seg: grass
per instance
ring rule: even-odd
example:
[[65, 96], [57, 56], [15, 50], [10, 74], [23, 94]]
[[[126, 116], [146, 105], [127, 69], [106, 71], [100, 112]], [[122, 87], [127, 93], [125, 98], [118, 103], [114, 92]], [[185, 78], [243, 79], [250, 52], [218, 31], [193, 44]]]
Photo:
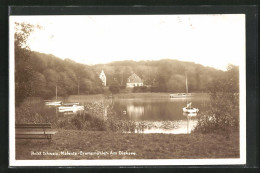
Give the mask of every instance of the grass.
[[[58, 133], [53, 136], [53, 140], [50, 143], [46, 140], [25, 140], [21, 139], [16, 141], [16, 160], [45, 160], [66, 159], [75, 160], [82, 159], [86, 160], [91, 159], [192, 159], [215, 158], [239, 158], [239, 132], [233, 132], [229, 135], [222, 133], [207, 133], [209, 134], [194, 133], [187, 135], [183, 134], [179, 135], [167, 134], [136, 134], [107, 132], [89, 131], [71, 130], [57, 129]], [[68, 152], [70, 153], [74, 152], [78, 155], [62, 155], [61, 152]], [[43, 155], [43, 152], [53, 153], [57, 153], [61, 155]], [[31, 155], [31, 152], [41, 152], [41, 155]], [[105, 155], [97, 155], [97, 152], [108, 153]], [[80, 151], [87, 153], [86, 155], [79, 155]], [[119, 154], [119, 151], [129, 152], [124, 154]], [[110, 153], [115, 151], [117, 155]]]

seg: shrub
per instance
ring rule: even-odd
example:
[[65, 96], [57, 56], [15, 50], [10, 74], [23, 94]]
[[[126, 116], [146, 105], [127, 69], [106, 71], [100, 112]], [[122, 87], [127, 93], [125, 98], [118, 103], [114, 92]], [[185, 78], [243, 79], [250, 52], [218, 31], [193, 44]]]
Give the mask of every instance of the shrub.
[[137, 93], [140, 92], [149, 92], [149, 88], [145, 86], [137, 86], [139, 87], [134, 87], [133, 92]]
[[73, 116], [75, 117], [71, 119], [71, 125], [77, 129], [79, 130], [83, 130], [82, 129], [84, 126], [84, 122], [83, 122], [81, 117], [77, 116]]
[[158, 87], [151, 87], [151, 92], [160, 92], [160, 88]]
[[194, 130], [196, 132], [202, 132], [202, 133], [218, 131], [223, 131], [227, 132], [232, 129], [237, 129], [239, 126], [239, 102], [238, 104], [239, 99], [238, 95], [225, 93], [219, 93], [211, 96], [211, 103], [209, 106], [207, 111], [200, 113], [197, 124]]
[[[85, 122], [88, 122], [84, 124], [86, 124], [85, 129], [86, 130], [102, 131], [105, 131], [107, 128], [106, 122], [104, 121], [105, 120], [97, 117], [92, 117], [91, 115], [91, 119]], [[87, 126], [88, 125], [90, 126]]]
[[58, 121], [58, 128], [69, 129], [85, 130], [98, 131], [105, 131], [107, 126], [104, 120], [97, 117], [95, 117], [89, 114], [76, 114], [69, 117], [67, 117], [63, 119]]
[[113, 85], [114, 86], [109, 86], [109, 90], [114, 94], [119, 93], [120, 89], [120, 87], [119, 86]]
[[232, 129], [238, 129], [239, 125], [239, 93], [238, 95], [239, 89], [239, 70], [237, 66], [229, 65], [224, 75], [220, 77], [213, 80], [209, 85], [211, 99], [211, 103], [208, 108], [208, 111], [202, 112], [199, 117], [197, 126], [195, 127], [195, 131], [205, 132], [209, 132], [213, 131], [220, 130], [227, 132]]

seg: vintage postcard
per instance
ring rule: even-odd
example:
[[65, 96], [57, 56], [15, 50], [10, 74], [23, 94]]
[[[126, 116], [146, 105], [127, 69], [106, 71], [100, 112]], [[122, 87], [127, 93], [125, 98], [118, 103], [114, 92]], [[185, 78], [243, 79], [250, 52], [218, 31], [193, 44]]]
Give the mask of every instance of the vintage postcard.
[[78, 166], [129, 165], [211, 165], [246, 164], [246, 116], [245, 49], [245, 14], [207, 14], [165, 15], [159, 15], [14, 15], [10, 15], [9, 19], [10, 43], [10, 122], [9, 126], [10, 146], [10, 166]]

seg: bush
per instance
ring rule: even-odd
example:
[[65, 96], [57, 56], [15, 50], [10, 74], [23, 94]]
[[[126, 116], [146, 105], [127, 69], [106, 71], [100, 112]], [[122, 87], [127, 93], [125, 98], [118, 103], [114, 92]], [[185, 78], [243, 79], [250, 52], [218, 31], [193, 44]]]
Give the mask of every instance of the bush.
[[85, 121], [85, 130], [101, 131], [106, 131], [107, 127], [106, 122], [103, 120], [105, 119], [103, 119], [89, 115], [87, 113], [88, 118], [89, 119]]
[[160, 92], [160, 88], [158, 87], [151, 87], [151, 92]]
[[197, 124], [194, 130], [196, 132], [200, 132], [204, 133], [218, 131], [223, 131], [227, 132], [231, 130], [232, 129], [238, 129], [239, 125], [239, 102], [238, 104], [239, 99], [238, 95], [227, 93], [219, 93], [211, 96], [211, 105], [209, 105], [208, 110], [199, 114]]
[[126, 89], [126, 85], [120, 85], [119, 89], [120, 87], [120, 90]]
[[139, 87], [134, 87], [133, 90], [133, 92], [137, 93], [140, 92], [149, 92], [149, 88], [145, 86], [137, 86]]
[[209, 85], [211, 99], [211, 103], [208, 108], [208, 111], [202, 112], [198, 119], [198, 123], [194, 131], [204, 132], [202, 133], [221, 130], [227, 132], [232, 129], [238, 129], [239, 125], [239, 70], [237, 66], [229, 65], [224, 75], [219, 78], [214, 79]]
[[119, 93], [120, 89], [120, 87], [118, 86], [109, 86], [109, 90], [114, 94]]
[[93, 116], [89, 114], [77, 114], [73, 116], [72, 117], [61, 120], [58, 121], [58, 126], [59, 128], [68, 129], [84, 130], [99, 131], [104, 131], [108, 128], [105, 127], [107, 126], [104, 120], [100, 118]]

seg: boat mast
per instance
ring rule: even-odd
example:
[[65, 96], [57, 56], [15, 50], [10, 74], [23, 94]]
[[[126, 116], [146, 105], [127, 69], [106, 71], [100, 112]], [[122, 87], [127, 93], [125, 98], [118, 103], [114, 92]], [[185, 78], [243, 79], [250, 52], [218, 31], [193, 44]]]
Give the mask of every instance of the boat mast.
[[56, 86], [56, 102], [57, 100], [57, 84]]
[[[185, 72], [186, 82], [186, 97], [188, 95], [188, 85], [187, 76], [187, 72]], [[188, 107], [188, 99], [186, 98], [186, 103]]]
[[186, 94], [188, 94], [188, 85], [187, 76], [187, 72], [185, 72], [186, 80]]

